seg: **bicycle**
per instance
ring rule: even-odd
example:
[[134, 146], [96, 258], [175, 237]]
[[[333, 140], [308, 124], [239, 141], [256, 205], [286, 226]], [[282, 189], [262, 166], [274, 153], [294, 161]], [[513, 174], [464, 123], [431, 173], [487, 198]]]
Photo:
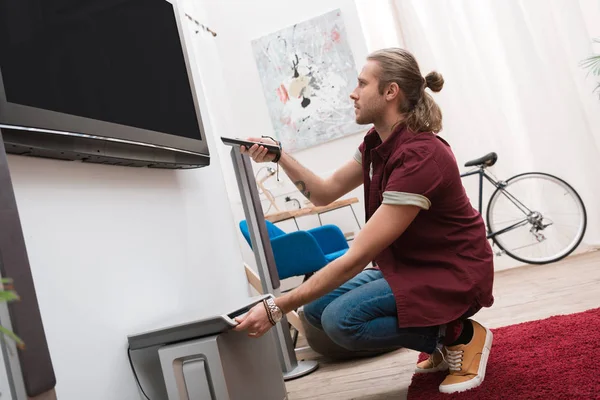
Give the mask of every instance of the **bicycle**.
[[[496, 188], [490, 197], [486, 212], [486, 219], [487, 238], [501, 249], [496, 255], [505, 253], [514, 259], [529, 264], [547, 264], [561, 260], [573, 252], [581, 243], [587, 227], [587, 214], [583, 201], [574, 188], [562, 179], [547, 173], [537, 172], [529, 172], [518, 174], [504, 181], [496, 179], [485, 170], [497, 163], [498, 155], [494, 152], [465, 163], [464, 167], [475, 167], [476, 169], [461, 174], [462, 178], [479, 174], [479, 193], [478, 210], [482, 217], [483, 189], [484, 178]], [[564, 211], [566, 206], [574, 208], [575, 219], [567, 222], [565, 216], [572, 215]], [[538, 255], [524, 255], [526, 249], [536, 250]], [[566, 245], [556, 244], [557, 240], [567, 238]], [[549, 194], [543, 191], [549, 187], [555, 192]], [[501, 208], [507, 206], [506, 212], [512, 212], [511, 217]], [[548, 254], [543, 255], [542, 250], [549, 250]]]

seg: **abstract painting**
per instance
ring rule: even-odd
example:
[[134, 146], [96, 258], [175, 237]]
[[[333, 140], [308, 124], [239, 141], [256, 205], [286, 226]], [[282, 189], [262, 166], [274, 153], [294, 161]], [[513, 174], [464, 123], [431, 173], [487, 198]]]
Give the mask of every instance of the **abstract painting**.
[[282, 146], [288, 151], [300, 150], [338, 138], [359, 132], [364, 128], [356, 124], [353, 103], [349, 97], [357, 84], [357, 71], [353, 55], [348, 42], [345, 27], [340, 10], [334, 10], [323, 15], [297, 24], [253, 41], [252, 46], [276, 138], [282, 142]]

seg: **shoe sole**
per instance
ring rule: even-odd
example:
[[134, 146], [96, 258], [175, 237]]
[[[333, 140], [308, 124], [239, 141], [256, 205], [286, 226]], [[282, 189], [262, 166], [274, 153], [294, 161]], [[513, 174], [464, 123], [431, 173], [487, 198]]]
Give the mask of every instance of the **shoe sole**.
[[423, 369], [419, 368], [415, 368], [415, 373], [432, 373], [440, 371], [447, 371], [449, 368], [448, 364], [444, 361], [442, 361], [438, 366], [431, 368]]
[[477, 375], [472, 379], [468, 381], [444, 386], [440, 385], [439, 390], [442, 393], [446, 393], [448, 394], [466, 391], [480, 386], [484, 380], [488, 361], [492, 346], [493, 338], [493, 333], [487, 328], [485, 328], [486, 332], [486, 339], [483, 348]]

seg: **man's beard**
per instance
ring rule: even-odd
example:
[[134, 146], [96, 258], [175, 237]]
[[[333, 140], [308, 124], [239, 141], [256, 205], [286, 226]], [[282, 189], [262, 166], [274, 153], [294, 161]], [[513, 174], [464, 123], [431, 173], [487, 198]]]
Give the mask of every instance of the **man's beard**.
[[357, 124], [362, 125], [367, 125], [373, 123], [374, 119], [373, 117], [375, 113], [374, 114], [373, 110], [360, 109], [360, 113], [356, 116], [355, 120]]
[[377, 120], [381, 118], [384, 112], [385, 108], [385, 102], [380, 98], [372, 98], [364, 107], [360, 106], [358, 114], [355, 119], [356, 123], [360, 125], [365, 125], [374, 124]]

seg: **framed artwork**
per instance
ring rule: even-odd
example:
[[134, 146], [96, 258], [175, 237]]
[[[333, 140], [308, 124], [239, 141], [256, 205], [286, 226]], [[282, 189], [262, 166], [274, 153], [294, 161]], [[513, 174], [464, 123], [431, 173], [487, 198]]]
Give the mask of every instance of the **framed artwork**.
[[281, 141], [284, 148], [290, 152], [303, 149], [345, 136], [361, 132], [365, 128], [355, 123], [354, 105], [349, 97], [356, 86], [358, 75], [353, 55], [349, 45], [341, 11], [339, 9], [270, 34], [253, 41], [252, 46], [276, 138]]

